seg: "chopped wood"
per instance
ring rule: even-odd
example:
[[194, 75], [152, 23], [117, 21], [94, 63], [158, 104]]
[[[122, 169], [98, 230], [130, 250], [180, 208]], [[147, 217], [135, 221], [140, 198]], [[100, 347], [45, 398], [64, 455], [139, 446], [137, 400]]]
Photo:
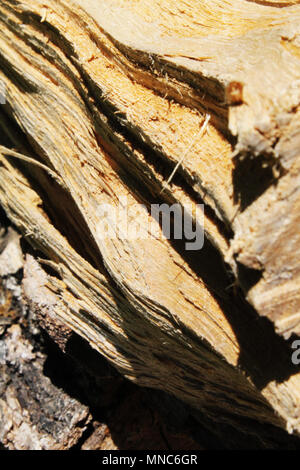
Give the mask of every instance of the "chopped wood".
[[[298, 364], [293, 364], [291, 343], [300, 334], [300, 236], [298, 231], [300, 212], [300, 131], [300, 2], [252, 1], [141, 0], [137, 1], [105, 0], [98, 2], [90, 0], [2, 0], [0, 7], [0, 80], [5, 90], [5, 104], [0, 106], [0, 204], [10, 220], [37, 253], [26, 261], [25, 289], [27, 300], [40, 309], [45, 325], [65, 348], [71, 330], [83, 337], [125, 377], [143, 386], [164, 390], [182, 400], [218, 424], [228, 424], [245, 433], [251, 422], [278, 427], [297, 434], [300, 430], [300, 377]], [[204, 231], [204, 245], [195, 251], [187, 249], [191, 237], [166, 236], [162, 220], [153, 216], [153, 205], [176, 206], [189, 220], [197, 235]], [[141, 237], [126, 235], [126, 219], [132, 232]], [[57, 330], [48, 319], [55, 318], [62, 328]], [[27, 273], [35, 288], [26, 287]], [[34, 272], [39, 273], [39, 282], [34, 281]], [[103, 236], [104, 226], [110, 236]], [[115, 224], [115, 211], [120, 217]]]

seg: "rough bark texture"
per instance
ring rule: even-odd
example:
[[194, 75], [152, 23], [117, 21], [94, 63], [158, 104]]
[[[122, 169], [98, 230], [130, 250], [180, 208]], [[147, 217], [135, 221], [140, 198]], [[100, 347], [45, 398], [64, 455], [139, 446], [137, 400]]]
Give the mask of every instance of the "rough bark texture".
[[[292, 364], [290, 342], [300, 333], [299, 308], [299, 195], [300, 7], [297, 2], [207, 1], [42, 0], [2, 0], [0, 7], [0, 79], [6, 91], [6, 103], [0, 107], [1, 150], [0, 155], [0, 203], [9, 219], [36, 251], [24, 257], [23, 295], [45, 329], [65, 350], [74, 331], [111, 362], [122, 375], [142, 386], [165, 390], [219, 426], [229, 426], [248, 437], [250, 427], [258, 440], [267, 429], [286, 429], [291, 433], [300, 431], [300, 368]], [[203, 202], [205, 241], [202, 250], [187, 252], [185, 240], [163, 238], [160, 223], [150, 216], [150, 208], [153, 203], [179, 203], [198, 227], [202, 224], [202, 214], [196, 211], [196, 205]], [[99, 208], [106, 204], [119, 208], [119, 199], [129, 207], [129, 224], [144, 235], [138, 241], [127, 238], [106, 218], [113, 236], [102, 238], [98, 228], [104, 223]], [[149, 223], [154, 227], [158, 238], [148, 236]], [[136, 204], [144, 204], [139, 215]]]

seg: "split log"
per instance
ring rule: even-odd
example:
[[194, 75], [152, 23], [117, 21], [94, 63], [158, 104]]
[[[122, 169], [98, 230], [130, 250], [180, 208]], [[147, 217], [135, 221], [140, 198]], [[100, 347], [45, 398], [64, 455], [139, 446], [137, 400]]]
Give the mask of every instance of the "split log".
[[[95, 351], [83, 340], [74, 333], [70, 334], [65, 352], [59, 348], [61, 335], [65, 330], [51, 318], [46, 324], [40, 321], [38, 312], [24, 303], [21, 286], [22, 279], [21, 270], [14, 274], [10, 271], [11, 261], [7, 259], [7, 263], [3, 262], [1, 268], [6, 267], [6, 275], [2, 280], [0, 289], [0, 449], [19, 450], [97, 450], [178, 449], [193, 450], [217, 446], [226, 447], [223, 439], [198, 424], [187, 406], [161, 392], [140, 388], [126, 381]], [[294, 448], [297, 443], [282, 431], [281, 435], [269, 436], [268, 447], [280, 447], [283, 441], [288, 448]], [[2, 253], [6, 255], [13, 249], [17, 252], [20, 248], [17, 235], [10, 227], [7, 233], [10, 243]], [[230, 435], [230, 442], [238, 445], [239, 439]], [[247, 447], [260, 444], [247, 439]], [[55, 336], [54, 325], [59, 334]]]
[[[0, 202], [10, 220], [39, 253], [35, 258], [26, 256], [24, 294], [44, 318], [53, 317], [83, 337], [128, 378], [142, 385], [167, 391], [196, 408], [216, 423], [229, 425], [246, 433], [251, 422], [300, 432], [300, 369], [292, 364], [290, 342], [300, 332], [299, 309], [299, 132], [300, 68], [299, 53], [300, 7], [297, 2], [213, 1], [165, 1], [78, 0], [2, 0], [0, 7], [0, 80], [5, 91], [6, 104], [1, 105]], [[186, 240], [164, 238], [161, 225], [152, 215], [151, 207], [162, 203], [179, 205], [198, 228], [204, 225], [205, 241], [201, 250], [187, 251]], [[104, 224], [99, 207], [120, 208], [120, 199], [129, 212], [130, 226], [144, 235], [137, 240], [129, 239], [107, 216], [111, 237], [102, 237], [98, 227]], [[150, 224], [155, 229], [156, 239], [147, 233]], [[198, 203], [204, 204], [204, 216], [196, 210]]]

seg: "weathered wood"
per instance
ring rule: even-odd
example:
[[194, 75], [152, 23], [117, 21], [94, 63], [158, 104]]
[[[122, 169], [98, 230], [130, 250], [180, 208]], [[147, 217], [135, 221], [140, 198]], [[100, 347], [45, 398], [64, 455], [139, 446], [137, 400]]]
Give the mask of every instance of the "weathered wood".
[[[268, 426], [254, 422], [249, 424], [244, 434], [226, 424], [217, 426], [204, 415], [164, 392], [138, 387], [125, 380], [95, 351], [83, 340], [72, 332], [65, 343], [60, 342], [66, 328], [48, 311], [47, 313], [33, 303], [27, 304], [21, 288], [21, 283], [30, 291], [30, 277], [33, 282], [31, 292], [35, 291], [37, 279], [34, 275], [30, 276], [27, 269], [22, 280], [22, 271], [4, 277], [0, 290], [0, 322], [2, 326], [0, 333], [0, 438], [8, 449], [30, 450], [39, 449], [127, 450], [148, 449], [158, 450], [237, 449], [243, 448], [252, 449], [298, 449], [300, 440], [275, 426]], [[14, 232], [10, 228], [9, 233], [17, 249], [18, 237], [12, 236]], [[59, 347], [54, 345], [52, 338]]]
[[[299, 243], [298, 239], [299, 195], [299, 29], [300, 7], [292, 2], [252, 2], [239, 0], [202, 2], [189, 0], [181, 4], [172, 0], [128, 2], [119, 1], [5, 0], [0, 4], [0, 79], [6, 88], [6, 104], [1, 107], [0, 202], [10, 220], [41, 254], [39, 260], [27, 258], [25, 271], [30, 283], [37, 274], [36, 290], [25, 294], [44, 317], [57, 316], [64, 326], [82, 335], [125, 376], [142, 385], [163, 389], [182, 399], [217, 422], [229, 423], [245, 432], [250, 420], [300, 432], [300, 375], [291, 360], [290, 335], [299, 333]], [[138, 222], [151, 219], [145, 208], [143, 219], [138, 218], [136, 203], [143, 203], [150, 212], [151, 203], [179, 203], [200, 226], [202, 221], [195, 205], [204, 203], [205, 246], [197, 252], [185, 251], [185, 240], [168, 240], [162, 236], [160, 224], [151, 220], [159, 237], [130, 240], [115, 232], [114, 237], [100, 238], [99, 231], [102, 221], [98, 208], [104, 205], [119, 206], [119, 199], [126, 200], [137, 230], [146, 229]], [[244, 295], [231, 289], [232, 281], [243, 288]], [[258, 316], [268, 316], [272, 324]]]
[[[219, 441], [218, 434], [213, 434], [206, 430], [204, 439], [201, 425], [191, 421], [190, 410], [185, 405], [162, 393], [136, 387], [123, 379], [98, 353], [90, 348], [88, 344], [75, 334], [69, 335], [65, 345], [60, 342], [66, 328], [54, 317], [41, 316], [40, 309], [36, 310], [33, 305], [27, 305], [21, 289], [22, 281], [30, 291], [29, 279], [19, 271], [16, 275], [8, 274], [3, 278], [0, 289], [0, 449], [21, 450], [57, 450], [80, 449], [84, 450], [177, 449], [201, 449], [205, 446], [215, 446]], [[281, 435], [274, 429], [275, 434], [266, 434], [265, 447], [277, 447], [282, 438], [288, 447], [293, 448], [298, 444], [287, 435]], [[18, 250], [17, 234], [9, 227], [9, 238]], [[239, 447], [239, 435], [233, 439], [231, 434], [231, 441]], [[33, 290], [37, 279], [32, 276]], [[55, 346], [52, 339], [59, 345], [60, 349]], [[11, 247], [7, 247], [7, 251], [11, 252]]]

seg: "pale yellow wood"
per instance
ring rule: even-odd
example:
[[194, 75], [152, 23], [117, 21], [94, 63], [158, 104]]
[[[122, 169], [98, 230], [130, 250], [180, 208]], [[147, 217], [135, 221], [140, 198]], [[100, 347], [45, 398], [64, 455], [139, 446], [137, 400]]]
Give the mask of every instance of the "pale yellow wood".
[[[129, 378], [142, 385], [165, 389], [220, 422], [227, 421], [246, 430], [239, 416], [300, 432], [300, 386], [298, 369], [292, 365], [290, 344], [272, 330], [286, 337], [299, 331], [299, 174], [299, 124], [300, 74], [299, 33], [300, 6], [296, 2], [208, 1], [42, 0], [2, 1], [0, 6], [0, 81], [5, 84], [7, 102], [0, 110], [1, 134], [0, 203], [25, 238], [42, 252], [46, 259], [35, 262], [32, 273], [48, 265], [57, 272], [57, 277], [41, 273], [41, 297], [50, 299], [44, 306], [87, 340]], [[109, 240], [99, 237], [100, 216], [97, 209], [105, 203], [117, 207], [119, 197], [126, 198], [134, 220], [136, 204], [143, 203], [149, 208], [154, 202], [177, 203], [194, 215], [197, 202], [204, 203], [205, 244], [198, 253], [187, 253], [183, 242], [173, 243], [165, 239], [130, 240], [117, 236]], [[231, 286], [240, 284], [249, 303]], [[259, 315], [270, 318], [272, 326], [259, 319]], [[40, 304], [38, 291], [31, 301]]]

